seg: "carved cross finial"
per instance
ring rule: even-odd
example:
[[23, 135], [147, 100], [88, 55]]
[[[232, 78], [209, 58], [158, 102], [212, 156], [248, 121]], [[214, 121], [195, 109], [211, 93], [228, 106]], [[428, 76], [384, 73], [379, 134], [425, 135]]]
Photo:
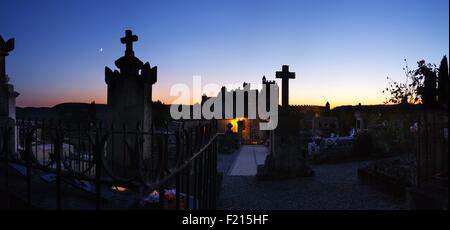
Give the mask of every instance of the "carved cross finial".
[[125, 55], [129, 55], [134, 56], [133, 46], [133, 42], [134, 42], [138, 41], [138, 37], [135, 35], [133, 35], [131, 30], [126, 30], [125, 33], [125, 37], [122, 37], [121, 39], [121, 43], [126, 45]]
[[0, 84], [6, 83], [8, 82], [8, 78], [6, 74], [6, 65], [5, 61], [7, 55], [8, 56], [11, 51], [15, 49], [14, 39], [12, 38], [5, 41], [1, 35], [0, 37]]
[[0, 34], [0, 56], [8, 56], [10, 51], [14, 50], [15, 47], [14, 40], [13, 38], [9, 39], [6, 42]]

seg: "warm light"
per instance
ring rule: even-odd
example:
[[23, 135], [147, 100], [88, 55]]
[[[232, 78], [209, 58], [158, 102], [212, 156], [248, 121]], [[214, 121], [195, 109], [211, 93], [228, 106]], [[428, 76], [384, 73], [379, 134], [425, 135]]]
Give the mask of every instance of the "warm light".
[[228, 120], [226, 124], [231, 123], [232, 125], [231, 131], [235, 133], [238, 132], [238, 123], [239, 121], [243, 121], [246, 119], [244, 118], [234, 118], [236, 119], [232, 119]]
[[122, 192], [127, 191], [127, 188], [118, 186], [112, 186], [111, 189]]

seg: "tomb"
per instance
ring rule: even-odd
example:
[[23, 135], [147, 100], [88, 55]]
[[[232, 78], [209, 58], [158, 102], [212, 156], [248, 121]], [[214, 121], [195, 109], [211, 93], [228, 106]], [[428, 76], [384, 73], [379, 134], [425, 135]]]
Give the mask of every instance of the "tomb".
[[257, 175], [259, 179], [265, 180], [268, 179], [280, 179], [298, 177], [309, 176], [313, 175], [313, 171], [309, 167], [306, 162], [306, 154], [305, 143], [299, 140], [300, 136], [298, 135], [300, 128], [300, 124], [293, 108], [289, 107], [289, 86], [288, 81], [295, 78], [295, 72], [289, 72], [289, 66], [283, 64], [282, 71], [276, 72], [276, 78], [282, 78], [282, 109], [279, 115], [279, 119], [278, 126], [275, 130], [271, 131], [269, 148], [270, 152], [265, 161], [264, 165], [259, 166]]
[[[0, 35], [0, 127], [7, 127], [11, 128], [8, 146], [7, 146], [12, 158], [16, 156], [15, 150], [17, 149], [17, 144], [15, 132], [16, 110], [16, 98], [18, 97], [19, 93], [16, 92], [13, 85], [9, 83], [9, 78], [6, 72], [6, 58], [10, 52], [14, 50], [15, 43], [13, 38], [6, 41]], [[0, 137], [2, 139], [5, 137]]]
[[[107, 85], [107, 96], [108, 118], [110, 125], [114, 124], [116, 129], [134, 131], [138, 128], [141, 132], [150, 133], [152, 125], [152, 85], [156, 83], [157, 79], [157, 67], [151, 67], [148, 62], [144, 63], [135, 56], [133, 49], [133, 43], [138, 41], [138, 37], [132, 34], [132, 30], [125, 30], [125, 37], [121, 37], [121, 43], [125, 44], [126, 48], [124, 56], [115, 61], [115, 64], [119, 70], [113, 70], [105, 66], [105, 81]], [[151, 141], [152, 139], [150, 135], [143, 135], [141, 146], [135, 146], [136, 138], [134, 135], [129, 135], [122, 141], [113, 140], [108, 142], [108, 156], [113, 164], [122, 165], [126, 164], [130, 168], [136, 168], [138, 161], [144, 160], [149, 158], [151, 154]]]

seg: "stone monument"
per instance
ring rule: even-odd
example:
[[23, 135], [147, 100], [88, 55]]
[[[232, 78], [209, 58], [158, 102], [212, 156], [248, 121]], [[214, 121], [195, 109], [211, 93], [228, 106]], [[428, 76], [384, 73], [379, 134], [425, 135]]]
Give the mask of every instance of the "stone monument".
[[[287, 65], [283, 65], [282, 71], [276, 72], [276, 77], [282, 79], [282, 109], [280, 114], [279, 112], [279, 120], [277, 128], [274, 130], [270, 131], [270, 150], [269, 154], [266, 158], [264, 165], [259, 166], [257, 175], [259, 179], [279, 179], [299, 177], [309, 176], [313, 175], [313, 172], [306, 162], [306, 148], [300, 140], [300, 135], [298, 135], [300, 129], [300, 125], [298, 119], [289, 107], [288, 80], [295, 78], [295, 73], [289, 72], [289, 68]], [[267, 84], [267, 81], [264, 77], [262, 82]]]
[[[151, 67], [148, 62], [144, 63], [135, 56], [133, 49], [133, 43], [138, 41], [138, 37], [132, 34], [132, 30], [125, 30], [125, 37], [121, 37], [121, 43], [126, 45], [125, 55], [114, 62], [118, 69], [113, 71], [109, 68], [105, 66], [105, 79], [107, 86], [107, 102], [109, 122], [114, 123], [116, 128], [122, 129], [124, 127], [126, 129], [136, 131], [137, 127], [143, 132], [150, 132], [152, 120], [152, 86], [157, 80], [157, 67]], [[114, 149], [108, 142], [108, 155], [114, 150], [113, 161], [119, 165], [127, 164], [130, 167], [135, 167], [139, 160], [144, 160], [149, 158], [151, 154], [151, 136], [147, 134], [142, 136], [142, 156], [135, 156], [137, 150], [135, 144], [136, 137], [131, 135], [124, 141], [119, 141], [115, 140]], [[127, 158], [131, 162], [122, 162]], [[131, 151], [134, 147], [135, 151]], [[124, 154], [129, 156], [124, 157]]]
[[9, 144], [8, 142], [10, 153], [15, 155], [15, 151], [17, 146], [15, 131], [16, 109], [16, 99], [19, 93], [15, 92], [13, 84], [9, 84], [9, 79], [6, 73], [6, 58], [9, 54], [15, 48], [14, 39], [10, 39], [6, 41], [0, 35], [0, 127], [10, 127], [12, 132], [10, 138], [11, 142]]

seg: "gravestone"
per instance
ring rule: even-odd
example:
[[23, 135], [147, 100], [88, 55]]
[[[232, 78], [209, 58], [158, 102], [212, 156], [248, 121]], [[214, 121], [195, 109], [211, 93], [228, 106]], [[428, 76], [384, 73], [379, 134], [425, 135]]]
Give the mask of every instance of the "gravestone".
[[9, 84], [9, 78], [6, 72], [6, 58], [10, 52], [14, 50], [14, 39], [10, 39], [6, 41], [0, 35], [0, 127], [8, 127], [12, 128], [10, 135], [10, 141], [12, 142], [8, 143], [10, 152], [11, 155], [15, 155], [16, 145], [17, 144], [15, 132], [16, 110], [16, 99], [19, 93], [15, 92], [13, 84]]
[[[157, 67], [151, 67], [148, 62], [144, 63], [135, 56], [133, 49], [133, 43], [138, 41], [138, 37], [132, 34], [132, 30], [125, 30], [125, 37], [121, 37], [121, 43], [126, 45], [124, 56], [115, 61], [115, 64], [119, 70], [112, 71], [109, 67], [105, 67], [105, 81], [107, 85], [107, 97], [108, 117], [109, 123], [114, 123], [116, 128], [121, 130], [124, 129], [135, 131], [139, 127], [140, 131], [150, 133], [152, 124], [152, 85], [157, 81]], [[121, 165], [126, 164], [135, 169], [138, 160], [147, 160], [151, 155], [151, 141], [152, 139], [150, 135], [143, 135], [142, 146], [142, 156], [136, 156], [135, 142], [137, 136], [129, 135], [125, 140], [114, 140], [114, 147], [112, 147], [112, 143], [108, 143], [108, 154], [115, 164]], [[123, 161], [127, 158], [129, 162]]]
[[289, 66], [284, 65], [282, 71], [276, 72], [277, 78], [282, 78], [282, 110], [279, 114], [279, 119], [277, 128], [270, 133], [270, 152], [265, 161], [264, 165], [259, 166], [257, 175], [259, 179], [280, 179], [309, 176], [313, 176], [313, 172], [306, 162], [306, 145], [300, 139], [299, 130], [300, 132], [300, 124], [293, 107], [289, 107], [288, 88], [288, 79], [295, 79], [295, 73], [289, 71]]
[[291, 178], [312, 176], [314, 173], [307, 163], [306, 154], [307, 156], [307, 148], [306, 144], [302, 142], [299, 133], [300, 128], [296, 118], [285, 112], [279, 115], [279, 124], [277, 128], [270, 133], [270, 152], [265, 161], [264, 165], [258, 168], [258, 178], [263, 179], [284, 179]]

